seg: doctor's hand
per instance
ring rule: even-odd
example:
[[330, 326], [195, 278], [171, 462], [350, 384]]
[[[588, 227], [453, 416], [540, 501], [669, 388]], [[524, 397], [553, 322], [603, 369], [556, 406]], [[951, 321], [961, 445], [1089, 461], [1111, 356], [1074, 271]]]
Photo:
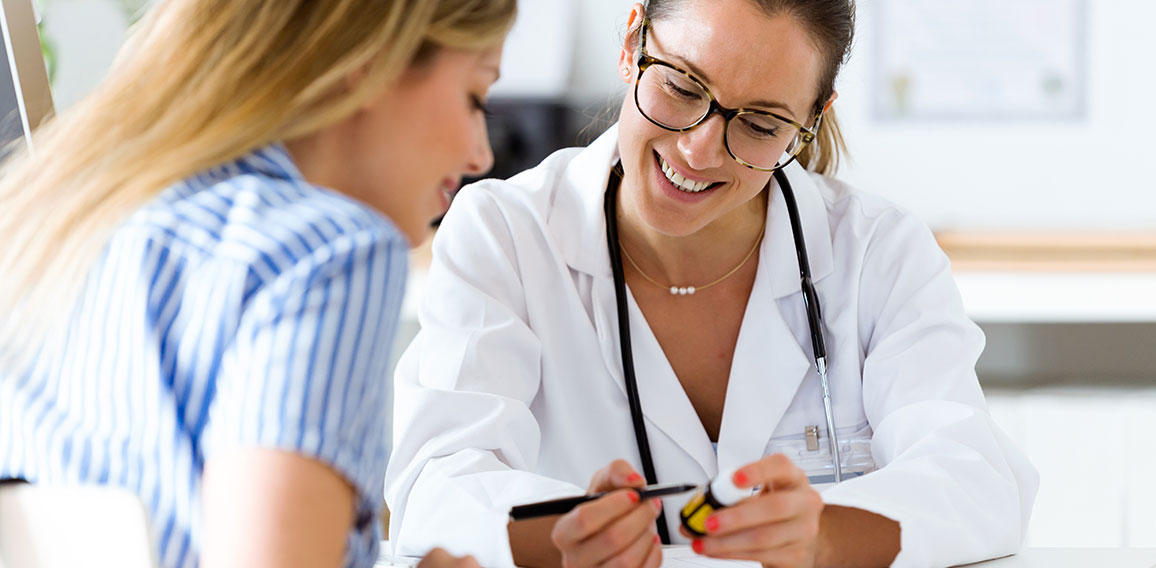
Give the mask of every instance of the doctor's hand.
[[579, 506], [558, 520], [550, 537], [562, 555], [562, 567], [570, 568], [600, 565], [628, 568], [642, 567], [657, 568], [661, 565], [661, 545], [655, 527], [655, 520], [661, 509], [661, 499], [641, 503], [638, 493], [630, 488], [645, 487], [644, 479], [625, 461], [617, 460], [594, 475], [588, 489], [590, 493], [612, 491], [606, 496]]
[[777, 453], [745, 466], [735, 472], [733, 480], [737, 486], [744, 489], [761, 486], [760, 492], [736, 505], [715, 512], [705, 521], [708, 536], [692, 540], [692, 547], [697, 553], [716, 558], [758, 561], [769, 567], [811, 568], [815, 566], [819, 547], [820, 517], [825, 506], [818, 492], [811, 487], [804, 471], [796, 466], [785, 456]]
[[472, 556], [456, 557], [443, 549], [439, 548], [434, 548], [424, 556], [418, 565], [418, 568], [481, 568]]

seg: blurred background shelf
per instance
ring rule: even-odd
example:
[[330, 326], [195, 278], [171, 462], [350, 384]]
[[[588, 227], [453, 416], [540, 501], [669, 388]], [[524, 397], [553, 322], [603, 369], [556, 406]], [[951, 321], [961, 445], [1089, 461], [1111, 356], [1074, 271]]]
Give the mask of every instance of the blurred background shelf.
[[1156, 322], [1156, 232], [1024, 231], [941, 231], [936, 233], [937, 241], [948, 255], [968, 313], [975, 321], [997, 323], [1047, 323]]
[[955, 269], [961, 271], [999, 271], [1063, 273], [1139, 273], [1156, 274], [1156, 231], [960, 231], [940, 231], [936, 232], [937, 241], [951, 259]]

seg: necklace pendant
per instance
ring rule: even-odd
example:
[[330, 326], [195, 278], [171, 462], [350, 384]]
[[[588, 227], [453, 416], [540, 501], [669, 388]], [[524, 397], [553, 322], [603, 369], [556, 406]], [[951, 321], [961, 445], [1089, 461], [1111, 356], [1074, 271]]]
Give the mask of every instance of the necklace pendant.
[[696, 290], [695, 286], [682, 287], [674, 286], [670, 286], [669, 292], [673, 295], [683, 295], [683, 296], [695, 294]]

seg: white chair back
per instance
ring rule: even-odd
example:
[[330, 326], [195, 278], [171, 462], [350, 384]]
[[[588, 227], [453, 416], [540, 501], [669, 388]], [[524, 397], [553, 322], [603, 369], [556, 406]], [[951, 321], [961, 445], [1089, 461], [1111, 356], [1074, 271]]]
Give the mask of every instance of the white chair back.
[[0, 486], [0, 568], [72, 568], [81, 567], [104, 568], [156, 568], [156, 563], [145, 509], [137, 496], [125, 490], [92, 486], [42, 486], [17, 484]]

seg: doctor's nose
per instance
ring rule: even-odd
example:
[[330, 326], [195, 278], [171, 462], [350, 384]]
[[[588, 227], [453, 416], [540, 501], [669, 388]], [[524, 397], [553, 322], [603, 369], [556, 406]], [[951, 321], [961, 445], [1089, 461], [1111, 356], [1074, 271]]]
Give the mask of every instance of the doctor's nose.
[[688, 131], [679, 134], [677, 145], [688, 166], [697, 170], [704, 170], [722, 166], [727, 158], [724, 139], [726, 125], [724, 117], [714, 113], [702, 123]]
[[471, 176], [478, 177], [490, 171], [494, 164], [494, 154], [488, 136], [487, 128], [483, 122], [480, 127], [476, 129], [473, 142], [471, 146], [466, 165], [465, 174]]

